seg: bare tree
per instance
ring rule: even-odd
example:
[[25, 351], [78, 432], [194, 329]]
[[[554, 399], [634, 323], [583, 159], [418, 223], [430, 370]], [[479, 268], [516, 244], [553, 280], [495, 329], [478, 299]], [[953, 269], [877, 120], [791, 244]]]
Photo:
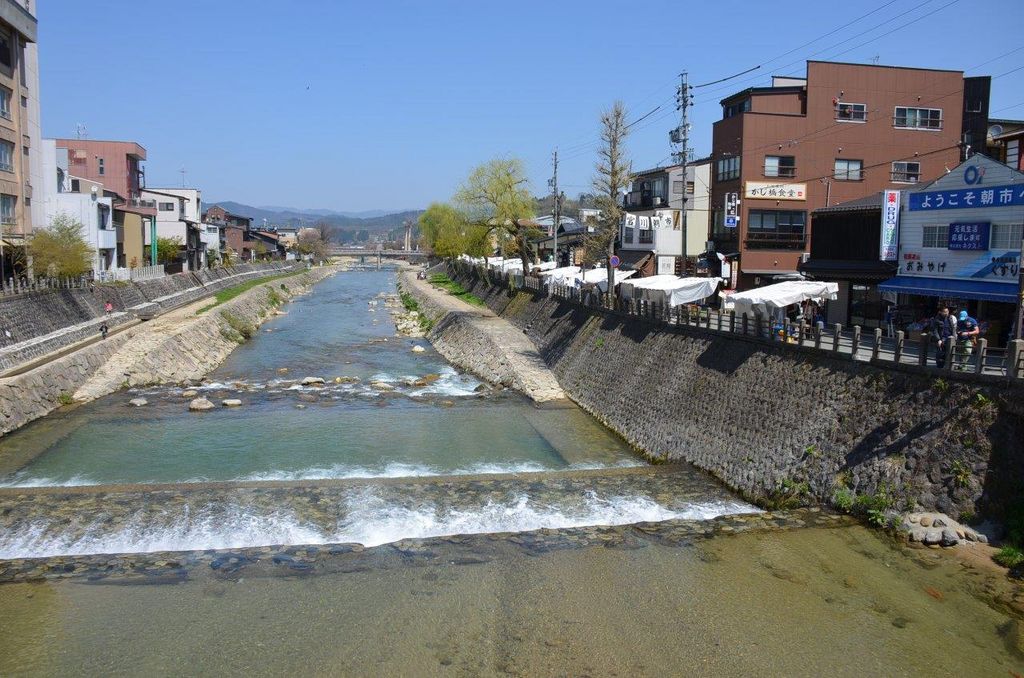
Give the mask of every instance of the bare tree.
[[622, 101], [616, 101], [611, 109], [601, 114], [601, 141], [593, 184], [595, 192], [594, 202], [600, 213], [595, 222], [595, 232], [586, 234], [584, 263], [596, 263], [603, 255], [606, 259], [609, 301], [614, 291], [614, 270], [611, 264], [611, 258], [614, 254], [615, 242], [623, 215], [620, 196], [628, 187], [632, 179], [631, 164], [625, 155], [624, 143], [628, 133], [627, 114]]

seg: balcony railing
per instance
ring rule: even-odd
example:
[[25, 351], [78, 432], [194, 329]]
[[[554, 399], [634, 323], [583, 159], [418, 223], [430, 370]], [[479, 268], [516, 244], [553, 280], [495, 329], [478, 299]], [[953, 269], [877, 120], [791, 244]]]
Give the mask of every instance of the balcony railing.
[[128, 204], [133, 207], [144, 208], [149, 208], [156, 209], [157, 205], [156, 200], [150, 200], [134, 197], [129, 199]]
[[895, 183], [918, 183], [920, 178], [920, 172], [893, 171], [891, 174], [891, 181]]
[[796, 175], [796, 166], [790, 167], [765, 168], [764, 176], [774, 178], [778, 177], [787, 178], [794, 178]]
[[802, 233], [764, 232], [747, 232], [746, 243], [748, 249], [768, 249], [801, 250], [805, 249], [806, 245], [806, 235]]

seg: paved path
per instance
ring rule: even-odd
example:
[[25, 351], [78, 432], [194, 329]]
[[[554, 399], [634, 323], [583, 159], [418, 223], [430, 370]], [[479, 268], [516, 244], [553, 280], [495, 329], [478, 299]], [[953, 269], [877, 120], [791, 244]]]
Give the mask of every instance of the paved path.
[[[537, 402], [545, 402], [566, 399], [566, 395], [532, 343], [523, 332], [487, 308], [472, 305], [430, 285], [427, 281], [417, 279], [414, 272], [407, 271], [402, 274], [403, 287], [413, 293], [428, 310], [429, 315], [440, 317], [448, 314], [428, 337], [447, 359], [489, 380], [509, 385]], [[463, 325], [465, 339], [445, 340], [446, 329], [438, 330], [439, 327], [449, 328], [453, 325]], [[487, 345], [469, 345], [469, 338], [475, 335], [484, 338]], [[435, 336], [439, 330], [443, 336]]]

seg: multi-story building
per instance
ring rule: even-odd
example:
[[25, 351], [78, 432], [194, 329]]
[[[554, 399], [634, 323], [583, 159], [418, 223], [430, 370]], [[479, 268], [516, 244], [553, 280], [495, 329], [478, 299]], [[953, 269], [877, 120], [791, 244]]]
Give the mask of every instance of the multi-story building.
[[[196, 270], [208, 265], [208, 250], [212, 245], [214, 259], [219, 248], [219, 238], [217, 229], [213, 230], [213, 240], [208, 234], [208, 230], [201, 221], [203, 213], [200, 190], [193, 188], [157, 188], [149, 187], [142, 191], [143, 200], [154, 202], [157, 206], [156, 233], [157, 237], [178, 239], [181, 244], [181, 255], [185, 270]], [[150, 245], [150, 240], [148, 236], [145, 244]]]
[[252, 218], [234, 214], [229, 212], [218, 205], [214, 205], [205, 211], [202, 218], [204, 225], [218, 227], [220, 235], [220, 250], [222, 257], [231, 257], [245, 261], [251, 261], [255, 254], [250, 234]]
[[40, 145], [38, 92], [39, 88], [36, 45], [37, 20], [29, 10], [26, 0], [0, 0], [0, 260], [7, 256], [2, 268], [10, 274], [11, 249], [23, 246], [34, 225], [33, 214], [40, 210], [32, 205], [34, 178], [36, 184], [41, 184], [41, 170], [33, 155]]
[[[710, 157], [687, 164], [685, 179], [681, 165], [654, 168], [635, 174], [629, 191], [624, 197], [623, 206], [626, 211], [620, 231], [620, 259], [627, 265], [642, 271], [644, 275], [684, 273], [687, 268], [686, 261], [695, 262], [698, 255], [705, 251], [709, 220]], [[682, 219], [685, 195], [686, 221]]]
[[977, 136], [977, 112], [965, 117], [965, 109], [987, 108], [987, 103], [974, 100], [987, 95], [986, 78], [965, 79], [962, 72], [871, 65], [810, 61], [804, 78], [775, 77], [771, 87], [752, 87], [722, 99], [723, 118], [714, 124], [711, 193], [712, 221], [711, 239], [719, 252], [738, 253], [739, 273], [737, 287], [743, 289], [771, 282], [774, 277], [797, 274], [798, 264], [809, 249], [812, 227], [808, 217], [813, 210], [852, 200], [889, 188], [906, 188], [935, 178], [959, 163], [965, 135]]
[[156, 202], [142, 197], [142, 192], [145, 187], [144, 169], [142, 163], [146, 158], [146, 150], [136, 142], [77, 139], [56, 139], [56, 148], [67, 150], [70, 173], [77, 177], [102, 184], [106, 195], [114, 199], [114, 221], [118, 236], [118, 266], [133, 268], [157, 263], [155, 248], [147, 247], [146, 242], [152, 242], [156, 232]]
[[94, 182], [72, 175], [69, 170], [67, 149], [57, 149], [54, 139], [44, 139], [37, 150], [44, 178], [35, 186], [34, 206], [38, 205], [41, 215], [40, 222], [48, 227], [58, 215], [65, 215], [80, 223], [84, 239], [94, 250], [92, 267], [95, 275], [100, 278], [102, 273], [116, 267], [117, 257], [117, 234], [113, 220], [113, 198], [104, 195], [104, 185], [99, 182]]
[[1016, 120], [993, 119], [989, 121], [986, 142], [986, 155], [1006, 164], [1013, 169], [1024, 171], [1024, 128], [1024, 121]]

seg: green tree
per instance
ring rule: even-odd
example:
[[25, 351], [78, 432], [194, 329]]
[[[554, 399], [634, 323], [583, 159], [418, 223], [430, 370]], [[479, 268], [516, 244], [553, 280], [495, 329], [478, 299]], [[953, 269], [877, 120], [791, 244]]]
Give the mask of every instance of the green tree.
[[254, 251], [256, 255], [257, 259], [263, 259], [267, 255], [268, 251], [267, 245], [261, 241], [256, 241], [254, 247]]
[[469, 223], [484, 229], [488, 236], [494, 236], [504, 255], [519, 254], [526, 272], [533, 257], [529, 240], [542, 234], [532, 222], [534, 201], [528, 189], [528, 182], [522, 162], [516, 158], [506, 159], [495, 159], [475, 168], [455, 196], [455, 201], [467, 215]]
[[628, 187], [632, 179], [631, 166], [625, 155], [624, 142], [628, 134], [627, 113], [621, 101], [616, 101], [610, 109], [601, 115], [601, 141], [593, 184], [595, 192], [594, 203], [601, 215], [594, 221], [594, 232], [586, 235], [584, 262], [590, 264], [605, 258], [609, 283], [608, 298], [614, 293], [611, 283], [614, 273], [611, 263], [616, 238], [623, 215], [620, 196]]
[[168, 264], [176, 262], [179, 256], [182, 243], [181, 238], [177, 237], [157, 237], [157, 260], [159, 264]]
[[83, 232], [83, 224], [66, 213], [61, 213], [53, 218], [49, 227], [35, 232], [30, 243], [36, 269], [52, 276], [79, 276], [91, 269], [94, 250], [86, 241]]
[[297, 235], [296, 251], [300, 254], [312, 257], [314, 261], [320, 261], [327, 258], [327, 245], [321, 237], [321, 233], [317, 228], [307, 227], [300, 230]]
[[449, 258], [465, 254], [472, 256], [486, 256], [489, 252], [489, 240], [487, 228], [470, 222], [466, 214], [450, 204], [444, 203], [432, 203], [418, 220], [423, 244], [437, 256]]

